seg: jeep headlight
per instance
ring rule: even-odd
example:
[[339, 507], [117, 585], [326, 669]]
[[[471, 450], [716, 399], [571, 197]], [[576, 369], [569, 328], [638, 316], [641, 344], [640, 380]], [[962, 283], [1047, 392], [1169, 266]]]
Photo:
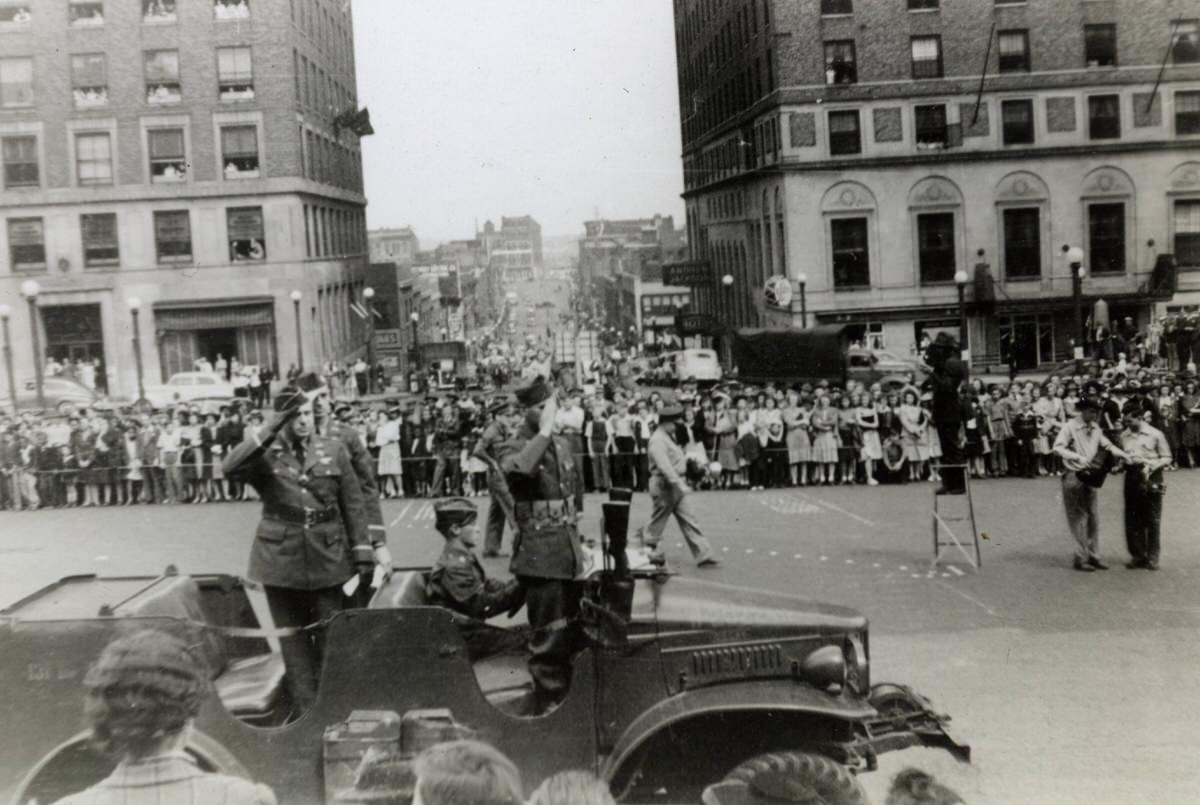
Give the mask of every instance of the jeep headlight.
[[869, 689], [869, 668], [865, 647], [859, 635], [850, 635], [846, 640], [843, 647], [846, 667], [846, 682], [850, 689], [864, 696]]
[[834, 685], [841, 686], [846, 685], [847, 663], [842, 650], [836, 645], [826, 645], [810, 653], [800, 664], [800, 671], [804, 679], [823, 689]]

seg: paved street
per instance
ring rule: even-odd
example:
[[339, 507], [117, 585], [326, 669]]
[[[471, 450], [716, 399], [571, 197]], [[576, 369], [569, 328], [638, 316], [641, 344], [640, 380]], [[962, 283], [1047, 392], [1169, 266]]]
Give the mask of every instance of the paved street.
[[[696, 506], [725, 564], [703, 576], [721, 585], [772, 589], [856, 607], [870, 616], [873, 680], [908, 682], [954, 716], [956, 729], [974, 748], [981, 802], [1071, 803], [1194, 803], [1200, 780], [1194, 759], [1200, 748], [1200, 729], [1192, 715], [1200, 705], [1196, 668], [1200, 663], [1200, 598], [1195, 585], [1200, 549], [1194, 539], [1200, 471], [1171, 474], [1164, 520], [1163, 569], [1157, 573], [1123, 569], [1120, 484], [1110, 482], [1102, 491], [1103, 547], [1114, 568], [1106, 573], [1084, 574], [1070, 570], [1070, 552], [1055, 479], [982, 482], [974, 487], [980, 529], [988, 534], [981, 574], [957, 558], [931, 573], [930, 486], [698, 493]], [[170, 562], [188, 570], [241, 572], [257, 511], [253, 504], [214, 505], [0, 513], [0, 598], [7, 603], [63, 575], [156, 573]], [[384, 510], [398, 564], [431, 562], [439, 545], [429, 501], [386, 501]], [[697, 575], [673, 526], [668, 532], [671, 560], [683, 575]], [[648, 515], [650, 502], [643, 494], [635, 500], [635, 521]], [[598, 506], [589, 506], [585, 528], [596, 534]], [[492, 562], [489, 570], [503, 573], [503, 562]], [[885, 778], [870, 774], [868, 788]]]

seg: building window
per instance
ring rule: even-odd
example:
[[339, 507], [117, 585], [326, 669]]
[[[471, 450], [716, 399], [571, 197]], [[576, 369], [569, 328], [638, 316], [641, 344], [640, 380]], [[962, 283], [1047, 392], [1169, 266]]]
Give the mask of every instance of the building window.
[[853, 39], [825, 42], [825, 59], [826, 83], [831, 85], [856, 83], [857, 77], [855, 45]]
[[214, 0], [214, 19], [219, 20], [236, 20], [247, 19], [251, 17], [250, 6], [248, 0]]
[[169, 104], [178, 103], [181, 99], [181, 86], [179, 76], [178, 52], [174, 50], [159, 50], [155, 51], [147, 51], [144, 56], [145, 85], [147, 104]]
[[176, 0], [142, 0], [143, 12], [143, 22], [148, 23], [167, 23], [176, 21]]
[[256, 125], [240, 125], [221, 127], [221, 140], [223, 172], [226, 179], [245, 178], [256, 178], [260, 175]]
[[1008, 100], [1001, 103], [1002, 122], [1002, 136], [1004, 145], [1013, 145], [1034, 144], [1033, 100]]
[[945, 105], [925, 105], [915, 106], [914, 115], [916, 127], [916, 142], [918, 146], [938, 146], [945, 147], [948, 143], [948, 132]]
[[119, 250], [117, 232], [117, 217], [115, 213], [81, 215], [81, 228], [83, 248], [83, 259], [85, 267], [100, 267], [117, 265], [119, 261]]
[[912, 78], [919, 79], [941, 78], [943, 74], [941, 36], [920, 36], [911, 38], [912, 68]]
[[870, 281], [868, 235], [868, 218], [863, 217], [835, 219], [830, 221], [831, 249], [833, 261], [833, 283], [835, 289], [869, 288]]
[[1175, 121], [1177, 135], [1194, 134], [1200, 134], [1200, 91], [1185, 91], [1176, 93], [1174, 97]]
[[108, 104], [106, 57], [101, 52], [91, 54], [79, 54], [71, 56], [71, 74], [74, 106], [81, 109], [102, 107]]
[[1200, 268], [1200, 200], [1179, 200], [1174, 203], [1174, 251], [1178, 265], [1182, 267]]
[[262, 211], [262, 207], [248, 207], [227, 209], [227, 222], [230, 256], [231, 261], [237, 262], [265, 260], [266, 254]]
[[110, 134], [105, 132], [76, 133], [75, 140], [76, 174], [77, 184], [82, 186], [93, 185], [109, 185], [113, 183], [113, 173]]
[[1119, 138], [1121, 133], [1120, 116], [1120, 95], [1102, 95], [1088, 97], [1089, 125], [1089, 139], [1110, 139]]
[[0, 139], [0, 151], [3, 161], [3, 177], [5, 190], [23, 187], [38, 187], [40, 183], [36, 138], [32, 136], [13, 136]]
[[1126, 256], [1125, 239], [1125, 205], [1120, 203], [1089, 204], [1088, 213], [1090, 270], [1092, 274], [1101, 274], [1124, 273]]
[[33, 64], [31, 58], [2, 58], [0, 62], [0, 107], [7, 108], [15, 108], [32, 106], [34, 101], [33, 86]]
[[1088, 67], [1109, 67], [1117, 65], [1116, 24], [1094, 24], [1084, 26], [1085, 62]]
[[831, 111], [828, 116], [829, 132], [829, 149], [831, 155], [840, 155], [857, 154], [861, 152], [861, 143], [859, 113], [856, 109], [848, 111]]
[[1022, 279], [1039, 278], [1041, 274], [1040, 214], [1039, 208], [1019, 208], [1003, 210], [1004, 242], [1004, 271], [1006, 279]]
[[853, 14], [853, 0], [821, 0], [821, 15]]
[[155, 211], [154, 216], [155, 235], [157, 259], [159, 263], [190, 263], [192, 259], [192, 244], [188, 211]]
[[0, 29], [17, 28], [28, 26], [33, 19], [29, 3], [13, 3], [0, 5]]
[[247, 46], [218, 48], [217, 52], [219, 100], [226, 101], [249, 100], [255, 98], [251, 52], [251, 48]]
[[94, 26], [103, 25], [104, 19], [103, 2], [92, 0], [71, 0], [69, 4], [69, 25], [77, 27]]
[[43, 220], [39, 218], [17, 218], [7, 220], [7, 231], [11, 265], [14, 271], [40, 271], [46, 268]]
[[187, 172], [184, 133], [183, 128], [163, 128], [147, 130], [149, 149], [151, 182], [171, 182], [184, 180]]
[[952, 282], [956, 271], [954, 225], [954, 213], [927, 213], [917, 215], [918, 235], [918, 256], [920, 279], [922, 284]]
[[939, 0], [907, 0], [908, 10], [912, 11], [919, 10], [935, 10], [939, 8]]
[[1171, 54], [1173, 63], [1178, 64], [1195, 63], [1200, 62], [1200, 21], [1193, 19], [1177, 20], [1172, 24], [1175, 32], [1172, 43]]
[[1028, 33], [1026, 30], [1008, 30], [999, 32], [998, 38], [999, 68], [999, 73], [1028, 72], [1030, 68]]

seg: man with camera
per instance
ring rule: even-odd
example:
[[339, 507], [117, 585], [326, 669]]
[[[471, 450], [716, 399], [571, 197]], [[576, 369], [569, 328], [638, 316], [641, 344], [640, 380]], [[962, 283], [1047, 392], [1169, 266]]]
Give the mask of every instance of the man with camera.
[[1146, 423], [1144, 406], [1140, 400], [1128, 400], [1123, 407], [1122, 412], [1125, 428], [1121, 435], [1122, 450], [1128, 455], [1124, 483], [1124, 522], [1127, 546], [1131, 559], [1125, 566], [1131, 569], [1142, 568], [1153, 571], [1159, 569], [1160, 529], [1164, 491], [1163, 470], [1172, 464], [1172, 453], [1164, 433]]
[[962, 403], [959, 390], [966, 377], [966, 369], [958, 356], [959, 346], [956, 341], [945, 333], [940, 333], [925, 352], [926, 361], [933, 370], [926, 383], [926, 388], [932, 393], [931, 416], [939, 438], [942, 454], [941, 484], [935, 494], [965, 494], [965, 456], [963, 451], [962, 420]]

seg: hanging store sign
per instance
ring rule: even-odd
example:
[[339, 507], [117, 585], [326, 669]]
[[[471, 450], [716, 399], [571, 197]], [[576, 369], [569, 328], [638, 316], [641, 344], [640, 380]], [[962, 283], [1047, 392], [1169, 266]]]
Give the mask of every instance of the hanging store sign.
[[710, 262], [706, 261], [684, 261], [682, 262], [664, 264], [662, 268], [663, 274], [663, 284], [670, 286], [711, 286]]

